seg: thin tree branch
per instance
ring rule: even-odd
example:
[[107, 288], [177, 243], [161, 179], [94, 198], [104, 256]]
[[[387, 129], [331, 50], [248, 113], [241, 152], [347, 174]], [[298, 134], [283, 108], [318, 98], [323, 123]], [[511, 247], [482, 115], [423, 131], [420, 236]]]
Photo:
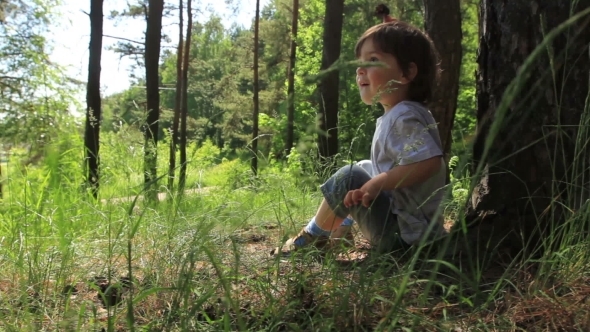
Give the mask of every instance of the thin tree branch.
[[135, 43], [143, 45], [146, 43], [129, 39], [121, 37], [114, 36], [103, 34], [103, 37], [111, 38], [113, 39], [125, 41], [133, 43]]
[[10, 76], [0, 75], [0, 79], [4, 79], [17, 80], [23, 80], [23, 78], [21, 77]]
[[[157, 88], [160, 90], [171, 90], [173, 91], [177, 89], [174, 87], [165, 87], [161, 86]], [[144, 89], [147, 87], [143, 85], [133, 85], [135, 86], [130, 86], [130, 88], [139, 88]]]

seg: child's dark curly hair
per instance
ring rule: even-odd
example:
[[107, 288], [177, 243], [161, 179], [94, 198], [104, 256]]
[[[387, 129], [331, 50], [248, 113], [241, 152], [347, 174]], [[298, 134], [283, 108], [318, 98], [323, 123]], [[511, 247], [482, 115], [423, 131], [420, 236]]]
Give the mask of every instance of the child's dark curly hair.
[[[411, 63], [415, 64], [417, 68], [417, 74], [410, 84], [408, 92], [410, 100], [425, 103], [430, 101], [434, 89], [437, 83], [439, 72], [438, 54], [430, 37], [422, 31], [414, 26], [405, 22], [394, 20], [379, 24], [368, 29], [359, 39], [355, 48], [355, 53], [358, 59], [362, 47], [365, 41], [371, 39], [381, 52], [391, 54], [396, 58], [401, 69], [406, 74]], [[376, 9], [376, 15], [389, 15], [389, 9], [384, 5], [379, 5]]]

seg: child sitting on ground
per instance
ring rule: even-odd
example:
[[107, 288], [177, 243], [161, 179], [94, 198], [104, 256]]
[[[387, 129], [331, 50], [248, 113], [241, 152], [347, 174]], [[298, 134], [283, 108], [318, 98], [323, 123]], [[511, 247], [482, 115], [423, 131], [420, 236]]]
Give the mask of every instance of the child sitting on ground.
[[343, 238], [350, 228], [352, 220], [356, 221], [363, 235], [377, 252], [388, 253], [398, 249], [406, 249], [420, 241], [424, 236], [435, 237], [444, 233], [442, 218], [437, 210], [443, 198], [446, 170], [441, 143], [435, 121], [425, 104], [431, 97], [438, 75], [437, 53], [430, 38], [419, 29], [407, 23], [391, 19], [388, 15], [384, 15], [384, 23], [371, 27], [358, 40], [355, 50], [357, 59], [364, 64], [356, 70], [356, 79], [362, 101], [369, 105], [378, 102], [383, 106], [384, 113], [377, 121], [370, 154], [372, 173], [357, 165], [348, 165], [341, 168], [320, 187], [324, 198], [316, 214], [297, 236], [290, 239], [280, 248], [273, 250], [273, 254], [288, 254], [295, 250], [311, 245], [319, 246], [328, 242], [329, 238]]

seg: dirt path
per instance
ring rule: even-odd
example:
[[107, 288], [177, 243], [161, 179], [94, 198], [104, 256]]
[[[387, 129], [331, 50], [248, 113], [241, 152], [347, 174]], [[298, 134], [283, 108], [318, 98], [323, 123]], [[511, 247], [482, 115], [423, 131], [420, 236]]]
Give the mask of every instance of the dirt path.
[[[129, 196], [125, 197], [118, 197], [107, 199], [101, 199], [101, 203], [105, 204], [109, 203], [113, 204], [124, 203], [128, 203], [133, 202], [136, 196]], [[211, 189], [216, 187], [204, 187], [202, 188], [197, 188], [185, 190], [185, 195], [200, 194], [204, 194], [208, 193]], [[158, 195], [158, 200], [161, 201], [165, 200], [167, 196], [168, 192], [159, 192]], [[139, 195], [137, 198], [138, 201], [142, 201], [144, 199], [144, 195]]]

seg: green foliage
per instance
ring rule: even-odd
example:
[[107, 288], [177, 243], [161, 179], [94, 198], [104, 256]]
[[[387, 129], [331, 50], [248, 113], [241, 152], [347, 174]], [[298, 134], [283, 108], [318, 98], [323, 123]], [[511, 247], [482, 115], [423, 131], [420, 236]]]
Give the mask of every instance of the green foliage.
[[61, 68], [49, 61], [48, 55], [51, 51], [51, 43], [47, 38], [49, 25], [60, 17], [54, 12], [59, 1], [44, 1], [22, 0], [17, 3], [7, 2], [5, 10], [5, 19], [0, 25], [0, 95], [3, 104], [0, 108], [0, 140], [13, 143], [27, 142], [35, 149], [50, 140], [51, 129], [71, 121], [70, 107], [79, 105], [73, 96], [79, 87], [79, 83], [67, 78]]
[[229, 160], [224, 158], [218, 166], [211, 169], [205, 173], [204, 181], [203, 183], [208, 186], [219, 186], [230, 189], [232, 190], [249, 186], [252, 176], [251, 170], [247, 164], [238, 159]]
[[199, 165], [204, 168], [207, 168], [218, 163], [219, 163], [221, 154], [221, 149], [212, 143], [214, 142], [208, 139], [202, 144], [202, 146], [198, 148], [194, 154], [193, 159]]
[[448, 165], [450, 170], [450, 183], [452, 184], [451, 191], [454, 205], [459, 208], [465, 206], [469, 193], [469, 174], [467, 165], [465, 163], [461, 164], [459, 156], [454, 156], [450, 158]]
[[462, 18], [462, 33], [463, 37], [462, 41], [463, 51], [463, 55], [459, 85], [459, 93], [457, 103], [457, 110], [454, 123], [453, 138], [454, 142], [463, 142], [469, 139], [475, 133], [476, 115], [476, 95], [475, 78], [477, 67], [477, 58], [478, 38], [479, 34], [478, 27], [478, 5], [477, 1], [469, 0], [462, 0], [461, 4]]
[[302, 175], [302, 171], [303, 171], [302, 165], [301, 154], [299, 153], [297, 149], [291, 149], [290, 153], [287, 157], [287, 169], [289, 173], [295, 176], [298, 176]]
[[[101, 176], [101, 184], [100, 193], [101, 197], [105, 198], [136, 194], [140, 193], [143, 185], [143, 173], [144, 139], [142, 133], [137, 129], [127, 125], [121, 125], [116, 132], [105, 132], [101, 133], [100, 142]], [[158, 148], [162, 148], [165, 143], [159, 144]], [[165, 156], [167, 154], [162, 154], [158, 151], [161, 156]]]
[[[199, 144], [208, 139], [221, 148], [230, 149], [232, 153], [248, 144], [251, 138], [252, 90], [252, 30], [237, 26], [225, 30], [220, 17], [212, 16], [205, 23], [194, 23], [189, 80], [189, 106], [188, 137]], [[263, 158], [282, 158], [286, 132], [286, 75], [288, 63], [290, 20], [290, 1], [272, 0], [262, 10], [260, 29], [260, 125], [259, 148]], [[353, 160], [367, 159], [376, 119], [383, 112], [377, 107], [368, 107], [360, 101], [355, 80], [356, 66], [347, 62], [355, 60], [354, 47], [359, 36], [369, 27], [379, 22], [373, 15], [374, 7], [380, 2], [371, 0], [356, 0], [346, 3], [340, 66], [339, 137], [342, 154]], [[307, 0], [300, 3], [295, 76], [295, 141], [315, 150], [318, 109], [317, 82], [309, 79], [319, 74], [323, 23], [324, 2], [319, 0]], [[472, 1], [462, 1], [464, 24], [464, 57], [454, 137], [457, 141], [472, 134], [475, 122], [474, 105], [475, 84], [474, 76], [477, 35], [477, 8]], [[111, 118], [129, 124], [139, 122], [143, 115], [141, 99], [137, 94], [142, 89], [135, 88], [107, 98], [105, 104], [106, 130], [114, 130]], [[393, 15], [419, 26], [423, 26], [422, 5], [419, 1], [398, 0], [389, 4]], [[176, 80], [176, 53], [164, 52], [161, 70], [162, 86], [174, 87]], [[162, 101], [161, 138], [171, 125], [175, 89], [166, 89], [161, 91]]]
[[[81, 185], [84, 181], [84, 174], [80, 170], [83, 164], [83, 143], [80, 134], [72, 125], [67, 129], [49, 134], [54, 138], [31, 156], [30, 149], [12, 149], [9, 162], [3, 166], [3, 171], [9, 170], [4, 189], [7, 193], [7, 202], [16, 201], [25, 202], [42, 211], [51, 211], [51, 205], [59, 203], [59, 199], [55, 193], [68, 192], [68, 195], [85, 195]], [[53, 200], [48, 200], [50, 196], [54, 196]]]
[[146, 114], [145, 110], [146, 98], [145, 88], [131, 88], [109, 96], [103, 99], [101, 129], [105, 132], [116, 132], [120, 130], [123, 125], [130, 125], [138, 129], [145, 120]]

